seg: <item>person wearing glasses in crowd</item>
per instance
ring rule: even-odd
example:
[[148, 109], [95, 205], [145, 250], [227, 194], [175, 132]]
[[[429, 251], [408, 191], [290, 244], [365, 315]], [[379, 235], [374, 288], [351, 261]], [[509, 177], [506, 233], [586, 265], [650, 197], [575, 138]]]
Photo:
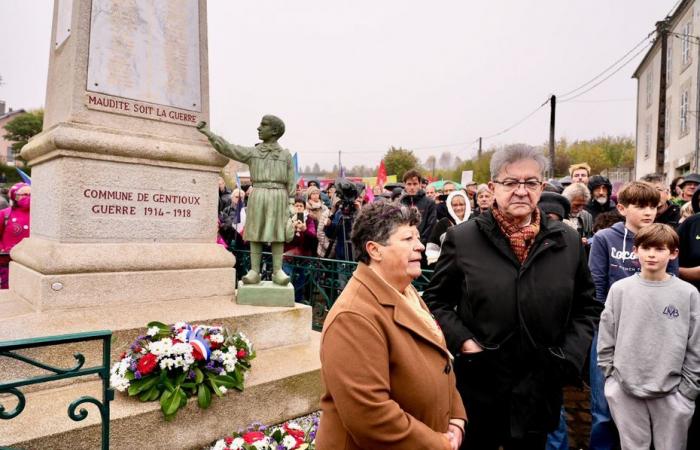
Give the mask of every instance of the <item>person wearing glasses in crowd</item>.
[[567, 384], [581, 385], [583, 369], [602, 307], [594, 298], [594, 288], [587, 265], [584, 247], [577, 232], [563, 223], [551, 220], [537, 208], [548, 163], [543, 154], [530, 146], [520, 144], [507, 147], [494, 153], [490, 163], [491, 180], [488, 185], [494, 192], [495, 206], [471, 220], [447, 231], [432, 279], [423, 296], [446, 336], [448, 348], [455, 356], [457, 385], [470, 417], [464, 447], [483, 450], [544, 449], [548, 433], [558, 427], [562, 402], [562, 387]]

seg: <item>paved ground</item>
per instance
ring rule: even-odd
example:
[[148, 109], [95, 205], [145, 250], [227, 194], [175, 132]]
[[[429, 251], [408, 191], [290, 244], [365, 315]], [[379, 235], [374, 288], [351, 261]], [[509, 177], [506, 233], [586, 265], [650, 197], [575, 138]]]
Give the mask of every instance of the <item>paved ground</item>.
[[590, 409], [590, 392], [587, 387], [583, 390], [574, 388], [566, 388], [564, 392], [565, 400], [565, 408], [567, 412], [567, 421], [569, 429], [569, 444], [571, 449], [587, 449], [589, 439], [591, 422]]

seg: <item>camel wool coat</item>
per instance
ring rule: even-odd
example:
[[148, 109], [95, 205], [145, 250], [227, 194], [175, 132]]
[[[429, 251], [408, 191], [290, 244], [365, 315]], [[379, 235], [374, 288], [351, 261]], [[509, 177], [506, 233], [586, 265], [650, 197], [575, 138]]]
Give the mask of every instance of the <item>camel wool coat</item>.
[[[447, 432], [450, 419], [455, 418], [466, 420], [466, 412], [458, 392], [450, 354], [443, 343], [421, 319], [401, 295], [364, 263], [360, 263], [346, 287], [332, 308], [324, 324], [321, 347], [322, 376], [325, 388], [321, 401], [322, 414], [316, 442], [318, 450], [420, 450], [449, 449], [449, 441], [441, 434]], [[428, 310], [421, 299], [421, 307]]]

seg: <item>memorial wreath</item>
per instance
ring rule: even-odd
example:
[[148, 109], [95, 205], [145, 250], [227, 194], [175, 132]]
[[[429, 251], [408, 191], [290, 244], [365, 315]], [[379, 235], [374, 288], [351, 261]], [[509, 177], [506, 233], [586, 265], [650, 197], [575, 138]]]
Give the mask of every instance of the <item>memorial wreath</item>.
[[149, 322], [146, 335], [138, 336], [127, 351], [122, 354], [111, 370], [110, 384], [113, 388], [130, 396], [137, 396], [142, 401], [159, 401], [166, 420], [172, 420], [180, 409], [186, 405], [188, 398], [197, 395], [199, 408], [207, 409], [211, 403], [212, 394], [221, 397], [230, 389], [243, 390], [245, 378], [255, 356], [252, 343], [242, 332], [231, 333], [226, 328], [218, 326], [195, 325], [179, 322], [171, 326], [158, 322]]
[[236, 433], [223, 439], [218, 440], [210, 450], [315, 450], [315, 441], [318, 425], [318, 420], [316, 419], [306, 428], [302, 427], [299, 423], [290, 421], [278, 426], [266, 427], [259, 423], [249, 426], [247, 430], [240, 430]]

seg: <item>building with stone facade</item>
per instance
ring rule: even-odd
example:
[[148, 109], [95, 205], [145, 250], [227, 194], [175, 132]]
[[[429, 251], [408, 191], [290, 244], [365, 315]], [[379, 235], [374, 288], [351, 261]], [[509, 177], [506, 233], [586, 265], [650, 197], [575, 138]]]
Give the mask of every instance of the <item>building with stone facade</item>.
[[8, 141], [4, 138], [5, 131], [4, 126], [18, 115], [24, 113], [24, 109], [14, 111], [11, 107], [6, 112], [6, 104], [4, 101], [0, 101], [0, 162], [7, 164], [7, 163], [14, 164], [14, 155], [12, 151], [12, 142]]

